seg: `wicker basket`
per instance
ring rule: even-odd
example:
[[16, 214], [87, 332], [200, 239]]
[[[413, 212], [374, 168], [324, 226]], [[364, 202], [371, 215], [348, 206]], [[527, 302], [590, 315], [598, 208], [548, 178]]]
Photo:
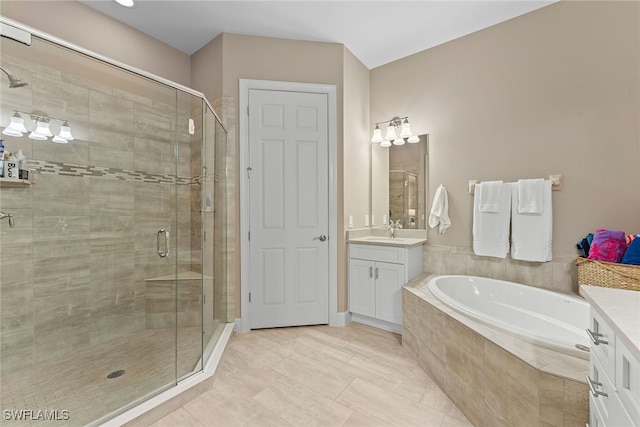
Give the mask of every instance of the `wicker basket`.
[[590, 285], [613, 288], [640, 291], [640, 266], [599, 261], [578, 257], [577, 261], [578, 275], [578, 285]]

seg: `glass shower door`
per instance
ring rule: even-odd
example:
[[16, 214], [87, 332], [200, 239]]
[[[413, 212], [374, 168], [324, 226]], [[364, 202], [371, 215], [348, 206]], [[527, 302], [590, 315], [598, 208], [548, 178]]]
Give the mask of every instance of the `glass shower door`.
[[184, 371], [193, 370], [201, 354], [199, 323], [200, 282], [188, 290], [183, 317], [179, 317], [179, 273], [192, 271], [191, 233], [200, 233], [191, 225], [191, 173], [182, 170], [181, 156], [190, 159], [191, 151], [182, 145], [182, 137], [188, 134], [188, 123], [180, 113], [181, 101], [176, 89], [35, 37], [30, 47], [1, 37], [0, 64], [26, 81], [29, 86], [10, 88], [4, 76], [0, 83], [0, 124], [3, 131], [14, 113], [21, 115], [29, 132], [35, 129], [34, 117], [46, 117], [53, 133], [57, 134], [63, 121], [70, 125], [74, 139], [63, 143], [21, 135], [1, 135], [7, 151], [25, 154], [30, 175], [28, 182], [0, 182], [0, 211], [12, 213], [15, 227], [10, 227], [7, 220], [0, 221], [0, 409], [23, 415], [46, 409], [66, 418], [65, 425], [87, 425], [110, 417], [175, 384], [180, 376], [177, 357], [182, 350], [191, 351], [190, 345], [178, 347], [176, 335], [180, 321], [195, 319], [187, 328], [198, 344]]

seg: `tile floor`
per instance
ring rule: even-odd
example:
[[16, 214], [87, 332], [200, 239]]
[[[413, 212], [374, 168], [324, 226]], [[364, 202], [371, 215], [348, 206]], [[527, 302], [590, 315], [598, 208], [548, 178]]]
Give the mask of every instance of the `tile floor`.
[[186, 404], [155, 423], [152, 427], [201, 426], [416, 426], [438, 427], [471, 426], [467, 419], [403, 349], [399, 335], [356, 323], [343, 327], [317, 326], [258, 330], [243, 334], [235, 334], [230, 341], [217, 372], [212, 389]]

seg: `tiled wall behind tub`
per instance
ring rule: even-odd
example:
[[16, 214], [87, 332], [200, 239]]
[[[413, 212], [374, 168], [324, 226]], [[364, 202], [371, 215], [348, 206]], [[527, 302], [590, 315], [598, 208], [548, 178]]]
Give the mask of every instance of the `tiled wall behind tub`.
[[[144, 279], [171, 274], [175, 268], [175, 259], [161, 259], [156, 253], [156, 232], [161, 228], [173, 230], [177, 221], [181, 229], [172, 236], [172, 251], [179, 254], [179, 269], [191, 270], [191, 163], [191, 148], [186, 129], [178, 131], [179, 149], [178, 185], [174, 185], [176, 120], [186, 124], [186, 118], [177, 118], [175, 103], [164, 103], [37, 64], [14, 58], [3, 52], [1, 64], [30, 83], [26, 88], [10, 89], [3, 80], [0, 104], [2, 125], [6, 125], [14, 109], [29, 111], [41, 110], [50, 116], [69, 120], [75, 139], [66, 144], [3, 136], [7, 151], [23, 150], [32, 171], [33, 185], [19, 188], [0, 187], [0, 210], [15, 214], [15, 228], [9, 228], [8, 221], [0, 221], [0, 329], [2, 372], [16, 372], [40, 361], [62, 357], [69, 353], [145, 328], [146, 292]], [[177, 207], [186, 207], [186, 217], [176, 217]], [[178, 110], [190, 112], [188, 105]]]
[[508, 256], [504, 259], [476, 256], [471, 247], [465, 247], [438, 245], [426, 243], [423, 253], [423, 271], [438, 274], [458, 274], [480, 276], [509, 281], [552, 290], [559, 292], [578, 294], [576, 256], [572, 255], [554, 255], [553, 261], [542, 263], [513, 260]]

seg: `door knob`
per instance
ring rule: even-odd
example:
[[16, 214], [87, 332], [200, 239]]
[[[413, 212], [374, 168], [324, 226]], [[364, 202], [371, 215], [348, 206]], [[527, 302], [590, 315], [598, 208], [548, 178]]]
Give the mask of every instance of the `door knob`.
[[326, 241], [327, 239], [326, 235], [322, 235], [315, 237], [311, 240], [320, 240], [322, 242]]

